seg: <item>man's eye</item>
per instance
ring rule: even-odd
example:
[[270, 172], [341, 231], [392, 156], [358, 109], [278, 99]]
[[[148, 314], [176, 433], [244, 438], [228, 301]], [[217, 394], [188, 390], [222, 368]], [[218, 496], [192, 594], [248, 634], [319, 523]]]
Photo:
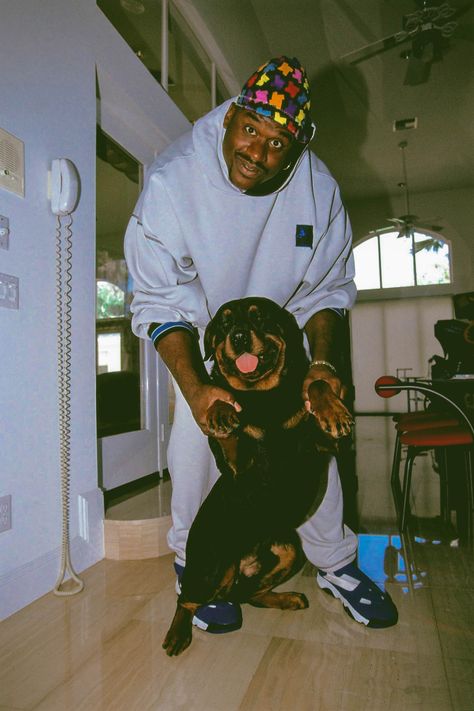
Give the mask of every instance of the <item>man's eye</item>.
[[256, 130], [253, 126], [249, 125], [246, 125], [244, 129], [248, 134], [252, 135], [256, 135]]
[[279, 150], [282, 148], [283, 148], [283, 142], [278, 139], [273, 139], [270, 142], [270, 146], [271, 144], [272, 148]]

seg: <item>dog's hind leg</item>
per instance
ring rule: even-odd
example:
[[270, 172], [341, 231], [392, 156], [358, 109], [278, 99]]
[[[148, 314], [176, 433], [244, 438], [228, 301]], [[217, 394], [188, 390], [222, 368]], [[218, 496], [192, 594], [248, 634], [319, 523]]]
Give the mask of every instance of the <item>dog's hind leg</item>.
[[304, 609], [309, 606], [308, 600], [304, 594], [295, 592], [274, 592], [273, 588], [292, 577], [302, 566], [304, 562], [304, 557], [300, 546], [292, 543], [273, 543], [270, 550], [278, 559], [275, 567], [263, 576], [258, 589], [248, 601], [252, 606], [293, 610]]

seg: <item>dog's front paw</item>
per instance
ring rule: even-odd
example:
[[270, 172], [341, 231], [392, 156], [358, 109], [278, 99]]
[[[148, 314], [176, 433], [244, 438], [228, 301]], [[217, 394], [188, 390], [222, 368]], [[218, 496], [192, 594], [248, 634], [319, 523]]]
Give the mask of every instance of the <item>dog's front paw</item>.
[[182, 653], [190, 644], [192, 640], [192, 619], [196, 606], [190, 607], [190, 609], [183, 607], [178, 603], [173, 620], [164, 640], [162, 646], [168, 656], [176, 656]]
[[332, 437], [336, 439], [347, 436], [350, 432], [354, 423], [353, 417], [344, 404], [334, 393], [327, 382], [320, 380], [312, 383], [309, 388], [308, 392], [310, 399], [311, 410], [320, 428]]
[[207, 421], [209, 432], [213, 437], [226, 437], [239, 427], [240, 424], [237, 412], [231, 404], [217, 399], [209, 408], [207, 412]]

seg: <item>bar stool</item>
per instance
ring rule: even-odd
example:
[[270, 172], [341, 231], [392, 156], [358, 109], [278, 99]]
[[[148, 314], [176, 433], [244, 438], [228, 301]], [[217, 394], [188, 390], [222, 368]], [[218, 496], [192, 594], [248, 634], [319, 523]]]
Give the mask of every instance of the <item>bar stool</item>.
[[[474, 439], [474, 428], [462, 410], [446, 396], [440, 397], [453, 407], [454, 415], [438, 412], [421, 412], [407, 413], [396, 418], [397, 435], [391, 474], [391, 483], [400, 530], [404, 532], [407, 528], [409, 512], [409, 499], [413, 465], [415, 458], [422, 452], [433, 449], [439, 454], [440, 464], [440, 490], [441, 514], [443, 521], [447, 522], [450, 516], [448, 494], [447, 455], [448, 448], [461, 446], [464, 456], [467, 493], [467, 538], [470, 546], [473, 541], [474, 494], [473, 489], [472, 450]], [[436, 396], [440, 395], [426, 384], [414, 383], [404, 384], [392, 376], [383, 376], [375, 382], [376, 392], [382, 397], [391, 397], [403, 390], [411, 388]], [[404, 471], [403, 488], [400, 487], [399, 471], [400, 467], [402, 446], [407, 446], [407, 454]]]
[[460, 425], [459, 418], [441, 412], [431, 411], [418, 411], [420, 412], [404, 413], [398, 416], [394, 416], [396, 436], [391, 473], [391, 484], [392, 492], [398, 517], [401, 517], [403, 499], [399, 473], [400, 469], [403, 443], [401, 440], [402, 434], [428, 429], [436, 429], [456, 426]]
[[451, 447], [462, 447], [465, 460], [465, 468], [468, 499], [467, 534], [468, 543], [472, 545], [473, 510], [474, 506], [473, 493], [472, 467], [471, 450], [474, 440], [468, 429], [461, 425], [456, 425], [403, 432], [400, 436], [401, 445], [407, 445], [407, 453], [404, 471], [402, 495], [402, 505], [400, 523], [400, 531], [405, 532], [407, 527], [409, 512], [409, 498], [414, 460], [421, 453], [432, 448], [440, 454], [441, 517], [444, 522], [448, 523], [449, 515], [447, 451]]

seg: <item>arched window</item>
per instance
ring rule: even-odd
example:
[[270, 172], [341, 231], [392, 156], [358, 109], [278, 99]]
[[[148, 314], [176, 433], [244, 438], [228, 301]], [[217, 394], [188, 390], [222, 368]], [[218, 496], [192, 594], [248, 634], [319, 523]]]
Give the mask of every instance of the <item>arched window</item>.
[[398, 230], [383, 232], [370, 233], [365, 239], [354, 247], [354, 253], [356, 274], [355, 281], [359, 291], [366, 290], [448, 284], [452, 282], [451, 269], [451, 256], [450, 243], [439, 234], [419, 229], [412, 229], [408, 235], [401, 235]]

